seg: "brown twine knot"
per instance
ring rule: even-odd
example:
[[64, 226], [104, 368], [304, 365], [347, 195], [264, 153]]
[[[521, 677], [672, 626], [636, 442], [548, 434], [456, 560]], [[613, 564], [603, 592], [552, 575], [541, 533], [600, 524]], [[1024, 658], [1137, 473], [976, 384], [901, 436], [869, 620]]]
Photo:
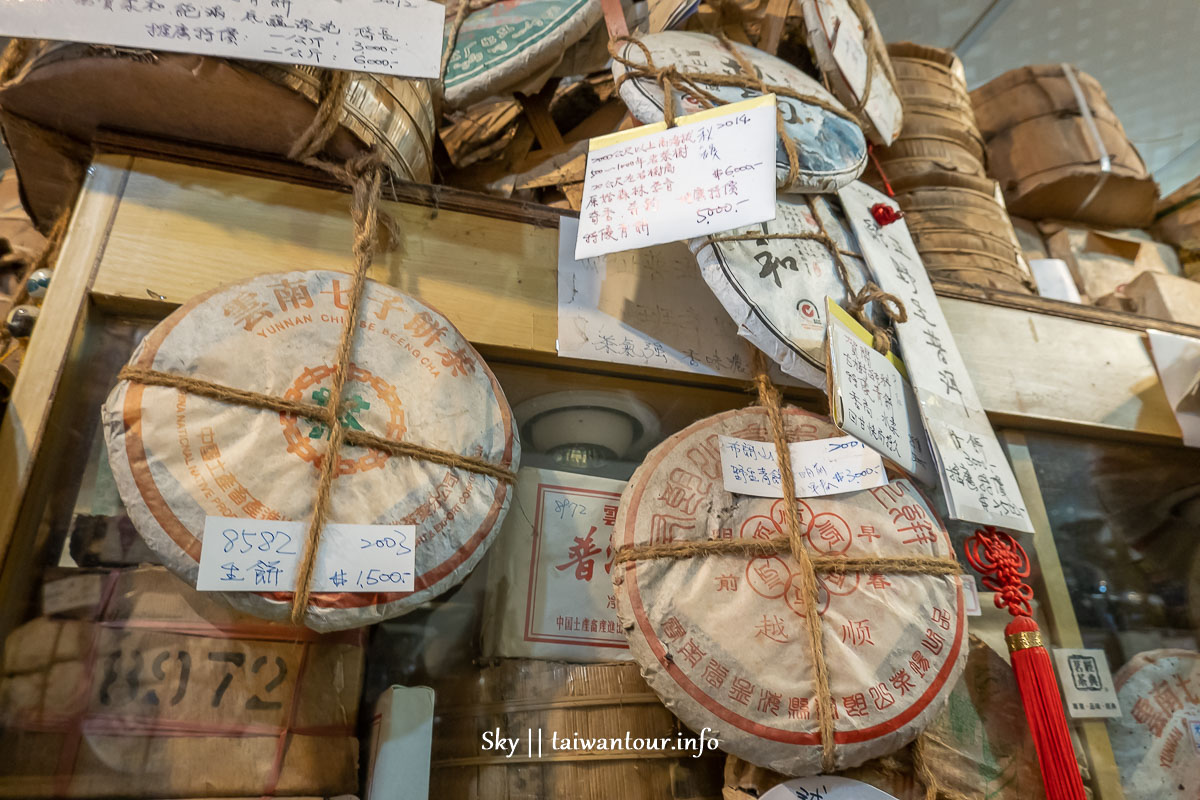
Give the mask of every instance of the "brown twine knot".
[[866, 312], [866, 306], [873, 302], [878, 302], [885, 315], [894, 324], [907, 322], [907, 311], [902, 301], [894, 295], [885, 291], [873, 281], [869, 281], [856, 292], [851, 292], [845, 310], [853, 316], [873, 337], [873, 348], [886, 356], [892, 349], [892, 335], [886, 327], [877, 325], [871, 315]]

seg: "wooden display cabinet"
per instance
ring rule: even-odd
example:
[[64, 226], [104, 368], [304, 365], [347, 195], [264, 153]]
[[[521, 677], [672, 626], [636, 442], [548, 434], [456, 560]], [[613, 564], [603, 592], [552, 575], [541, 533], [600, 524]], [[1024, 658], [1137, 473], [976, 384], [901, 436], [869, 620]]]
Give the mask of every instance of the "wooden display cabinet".
[[[0, 508], [0, 611], [4, 633], [31, 613], [36, 583], [35, 555], [44, 544], [46, 505], [56, 501], [55, 482], [87, 455], [71, 425], [74, 415], [94, 414], [108, 387], [85, 385], [109, 330], [149, 325], [198, 292], [255, 274], [296, 269], [351, 268], [348, 195], [317, 174], [292, 166], [133, 140], [113, 140], [100, 147], [87, 174], [34, 335], [0, 431], [0, 484], [7, 494]], [[574, 388], [632, 389], [660, 411], [666, 431], [751, 400], [745, 384], [721, 378], [560, 358], [556, 353], [557, 209], [485, 197], [446, 188], [404, 184], [386, 187], [386, 207], [400, 225], [398, 248], [377, 257], [370, 277], [394, 285], [442, 311], [472, 341], [500, 376], [513, 406], [535, 391]], [[1037, 531], [1025, 540], [1040, 566], [1038, 593], [1056, 645], [1083, 645], [1024, 432], [1050, 431], [1090, 438], [1178, 445], [1180, 433], [1151, 359], [1143, 326], [1150, 322], [1130, 315], [953, 284], [937, 284], [942, 304], [984, 405], [1006, 446]], [[1123, 798], [1104, 723], [1077, 724], [1099, 798]], [[822, 412], [825, 397], [815, 390], [787, 390], [790, 400]], [[1200, 329], [1153, 321], [1153, 327], [1200, 335]], [[638, 259], [636, 251], [609, 258]]]

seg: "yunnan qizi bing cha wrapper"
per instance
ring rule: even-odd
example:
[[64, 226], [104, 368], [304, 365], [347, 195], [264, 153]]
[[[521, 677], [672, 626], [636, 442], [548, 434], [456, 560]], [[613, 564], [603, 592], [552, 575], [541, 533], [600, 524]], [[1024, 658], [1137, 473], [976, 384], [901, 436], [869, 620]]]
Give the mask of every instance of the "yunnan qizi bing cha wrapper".
[[[169, 388], [122, 381], [113, 389], [102, 412], [110, 460], [123, 500], [139, 533], [173, 571], [195, 585], [206, 516], [309, 520], [329, 431], [312, 420], [220, 402]], [[368, 280], [343, 401], [345, 427], [515, 468], [520, 455], [509, 406], [487, 365], [451, 323], [434, 310], [388, 286]], [[334, 356], [345, 317], [351, 276], [339, 272], [313, 271], [260, 276], [195, 298], [154, 328], [135, 352], [131, 364], [288, 399], [327, 404]], [[472, 471], [345, 445], [331, 493], [329, 517], [332, 522], [416, 525], [416, 591], [409, 593], [313, 594], [305, 622], [319, 631], [364, 625], [402, 614], [461, 581], [482, 557], [508, 509], [511, 486]], [[270, 619], [288, 614], [290, 594], [227, 593], [228, 600], [240, 608]]]
[[[684, 557], [628, 561], [612, 569], [618, 615], [646, 680], [675, 714], [692, 730], [711, 729], [726, 752], [789, 775], [818, 774], [822, 765], [814, 674], [797, 562], [787, 553], [765, 557], [701, 554]], [[839, 770], [894, 751], [914, 739], [942, 709], [963, 668], [967, 654], [964, 600], [959, 576], [818, 573], [823, 642], [834, 712], [836, 765]], [[693, 424], [656, 447], [633, 476], [623, 496], [613, 535], [614, 547], [722, 539], [786, 537], [782, 500], [734, 495], [722, 489], [719, 435], [769, 442], [767, 415], [760, 407], [722, 413]], [[948, 557], [954, 552], [946, 530], [922, 495], [905, 479], [866, 491], [796, 501], [806, 545], [814, 555], [861, 557]], [[789, 441], [814, 440], [835, 435], [827, 419], [795, 409], [783, 410]]]

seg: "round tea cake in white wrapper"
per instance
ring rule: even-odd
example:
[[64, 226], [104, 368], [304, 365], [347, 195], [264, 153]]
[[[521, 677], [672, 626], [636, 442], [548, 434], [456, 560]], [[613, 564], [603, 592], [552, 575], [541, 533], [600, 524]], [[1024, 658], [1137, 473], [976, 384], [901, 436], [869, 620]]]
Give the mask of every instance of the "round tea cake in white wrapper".
[[[110, 462], [122, 498], [138, 531], [169, 568], [195, 585], [206, 516], [308, 521], [313, 511], [320, 465], [328, 443], [329, 429], [314, 420], [214, 400], [176, 389], [121, 380], [112, 390], [102, 411]], [[343, 397], [345, 427], [515, 469], [520, 452], [508, 403], [486, 364], [457, 330], [437, 312], [388, 285], [367, 281]], [[323, 405], [329, 402], [329, 384], [349, 298], [351, 275], [329, 271], [301, 271], [260, 276], [195, 297], [154, 328], [135, 351], [130, 364], [280, 398]], [[343, 444], [329, 504], [329, 520], [348, 524], [415, 524], [415, 591], [407, 593], [313, 593], [304, 622], [319, 631], [364, 625], [402, 614], [460, 582], [483, 556], [508, 509], [512, 488], [505, 482], [468, 470]], [[227, 593], [224, 597], [243, 610], [271, 619], [289, 614], [291, 593]]]
[[838, 203], [821, 196], [780, 195], [776, 195], [776, 219], [709, 237], [692, 239], [689, 244], [696, 256], [703, 277], [738, 326], [738, 333], [778, 363], [784, 372], [814, 386], [825, 386], [825, 359], [826, 296], [845, 306], [849, 295], [838, 271], [834, 253], [822, 242], [809, 239], [764, 238], [730, 240], [726, 238], [759, 233], [768, 235], [819, 234], [822, 228], [840, 252], [853, 290], [858, 291], [871, 276], [860, 255], [856, 238]]
[[1127, 800], [1190, 800], [1200, 796], [1200, 653], [1178, 649], [1162, 649], [1138, 653], [1119, 670], [1114, 680], [1122, 716], [1107, 721], [1115, 759]]
[[[693, 730], [709, 729], [728, 753], [788, 775], [809, 775], [823, 771], [814, 664], [807, 632], [798, 563], [787, 553], [764, 557], [702, 553], [680, 558], [647, 558], [620, 562], [612, 571], [618, 617], [647, 682], [679, 718]], [[959, 576], [886, 574], [818, 574], [823, 645], [834, 712], [836, 769], [848, 768], [894, 751], [912, 740], [940, 713], [963, 669], [967, 655], [965, 609]], [[766, 411], [751, 408], [722, 413], [695, 423], [658, 445], [634, 474], [623, 495], [612, 536], [614, 550], [644, 545], [714, 540], [786, 538], [783, 500], [736, 495], [723, 490], [719, 434], [757, 441], [770, 441]], [[815, 556], [952, 558], [947, 531], [921, 494], [906, 480], [895, 480], [873, 490], [795, 501], [806, 545]], [[827, 419], [795, 409], [783, 409], [789, 441], [821, 440], [837, 434]]]
[[[818, 67], [826, 77], [835, 96], [855, 114], [862, 122], [865, 133], [877, 144], [889, 145], [900, 135], [903, 121], [902, 103], [898, 95], [886, 47], [872, 13], [865, 2], [850, 0], [800, 0], [808, 41]], [[866, 103], [861, 100], [865, 89], [867, 93]], [[871, 74], [868, 86], [868, 68]]]
[[[812, 193], [833, 192], [858, 177], [866, 166], [867, 144], [861, 128], [852, 121], [818, 106], [780, 95], [777, 101], [783, 117], [785, 131], [798, 147], [798, 175], [792, 186], [781, 187], [785, 191]], [[706, 34], [669, 31], [642, 36], [640, 41], [648, 50], [656, 67], [674, 66], [680, 73], [713, 73], [732, 76], [744, 74], [738, 60], [719, 40]], [[781, 59], [751, 47], [732, 42], [728, 45], [736, 49], [756, 69], [764, 84], [784, 86], [837, 107], [842, 105], [815, 80]], [[627, 68], [614, 59], [613, 74], [618, 83], [620, 96], [636, 119], [649, 123], [663, 121], [663, 89], [658, 82], [645, 77], [635, 77], [622, 81]], [[725, 104], [761, 95], [758, 89], [710, 85], [699, 79], [699, 84]], [[676, 115], [695, 113], [705, 107], [696, 99], [673, 88]], [[635, 64], [646, 63], [645, 53], [633, 42], [624, 42], [617, 51], [622, 58]], [[786, 181], [789, 170], [788, 156], [782, 142], [778, 142], [776, 157], [777, 176], [780, 183]]]
[[[444, 74], [444, 100], [449, 108], [460, 108], [490, 96], [522, 87], [523, 82], [549, 76], [568, 48], [580, 40], [602, 17], [601, 0], [504, 0], [468, 13], [462, 24]], [[469, 0], [448, 3], [443, 48], [448, 41], [458, 4]]]

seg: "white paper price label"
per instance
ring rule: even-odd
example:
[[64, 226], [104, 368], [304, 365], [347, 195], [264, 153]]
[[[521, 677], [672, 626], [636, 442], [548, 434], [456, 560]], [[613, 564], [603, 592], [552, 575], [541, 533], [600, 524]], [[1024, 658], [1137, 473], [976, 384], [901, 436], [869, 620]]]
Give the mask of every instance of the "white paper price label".
[[933, 486], [937, 481], [933, 457], [914, 393], [902, 373], [903, 366], [893, 354], [885, 356], [872, 347], [866, 330], [831, 299], [827, 298], [827, 332], [829, 347], [828, 372], [830, 381], [829, 392], [835, 424], [841, 429], [859, 438], [924, 484]]
[[1117, 718], [1122, 716], [1112, 677], [1104, 651], [1100, 649], [1080, 649], [1054, 648], [1054, 656], [1064, 696], [1064, 708], [1069, 716], [1076, 719], [1091, 718]]
[[[879, 454], [854, 437], [845, 436], [805, 442], [794, 442], [788, 445], [797, 497], [812, 497], [836, 494], [881, 486], [889, 482]], [[762, 497], [783, 497], [782, 482], [774, 444], [747, 440], [720, 435], [721, 459], [724, 488], [732, 493]]]
[[[247, 591], [260, 592], [293, 591], [308, 524], [300, 521], [271, 521], [208, 516], [206, 522], [196, 588], [202, 591]], [[413, 591], [415, 567], [415, 525], [375, 525], [330, 523], [323, 532], [317, 554], [311, 590], [318, 592], [380, 593]]]
[[775, 219], [776, 99], [771, 94], [677, 118], [675, 127], [667, 128], [663, 122], [592, 139], [587, 160], [575, 259], [583, 258], [708, 235]]
[[431, 0], [264, 0], [197, 0], [188, 3], [174, 0], [0, 0], [0, 34], [15, 37], [62, 40], [206, 55], [423, 78], [438, 77], [445, 7]]

